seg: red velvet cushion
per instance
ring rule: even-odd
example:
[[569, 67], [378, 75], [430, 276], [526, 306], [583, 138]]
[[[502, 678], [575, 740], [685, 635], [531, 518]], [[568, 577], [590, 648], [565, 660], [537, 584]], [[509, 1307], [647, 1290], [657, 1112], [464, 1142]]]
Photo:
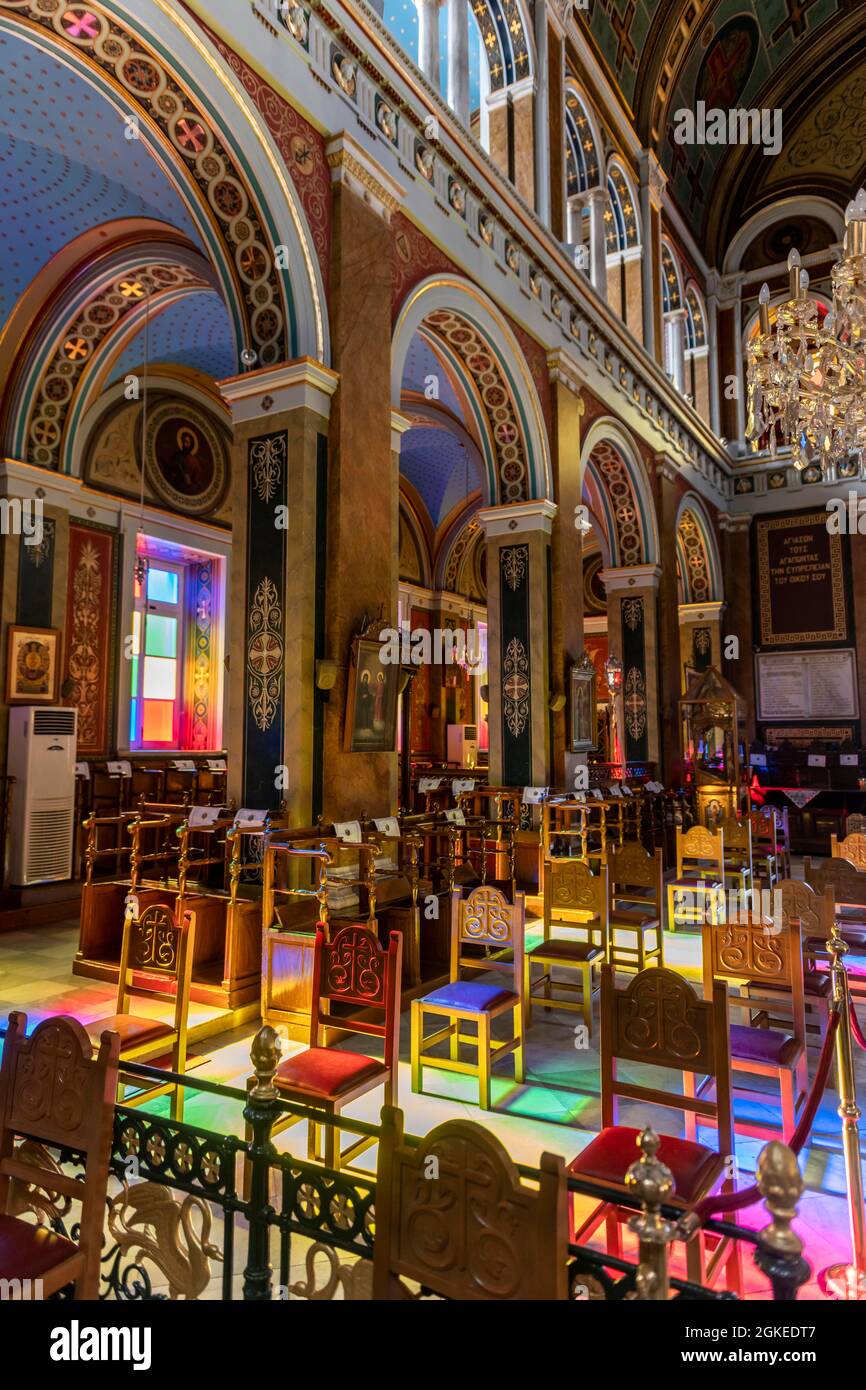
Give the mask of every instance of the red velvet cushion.
[[316, 1048], [310, 1048], [280, 1064], [274, 1079], [277, 1088], [285, 1092], [295, 1092], [329, 1099], [337, 1097], [364, 1081], [387, 1076], [387, 1069], [382, 1062], [364, 1055], [335, 1048]]
[[[622, 1126], [613, 1126], [603, 1130], [568, 1166], [568, 1172], [578, 1176], [623, 1184], [628, 1168], [642, 1156], [637, 1143], [641, 1130]], [[671, 1170], [674, 1180], [676, 1197], [689, 1204], [707, 1193], [721, 1169], [719, 1154], [701, 1144], [684, 1139], [662, 1135], [657, 1158]]]
[[731, 1060], [756, 1061], [772, 1064], [783, 1065], [791, 1062], [801, 1051], [802, 1046], [793, 1035], [775, 1029], [753, 1028], [746, 1025], [733, 1024], [730, 1028]]
[[169, 1024], [150, 1018], [125, 1014], [116, 1014], [85, 1025], [86, 1032], [95, 1045], [99, 1044], [103, 1031], [118, 1032], [121, 1042], [121, 1050], [160, 1039], [173, 1033], [173, 1027]]
[[527, 950], [526, 955], [553, 962], [560, 961], [564, 963], [575, 962], [591, 962], [604, 955], [601, 947], [590, 942], [558, 938], [540, 942]]
[[36, 1279], [66, 1259], [78, 1253], [78, 1247], [71, 1241], [45, 1227], [40, 1227], [12, 1216], [0, 1215], [0, 1278]]

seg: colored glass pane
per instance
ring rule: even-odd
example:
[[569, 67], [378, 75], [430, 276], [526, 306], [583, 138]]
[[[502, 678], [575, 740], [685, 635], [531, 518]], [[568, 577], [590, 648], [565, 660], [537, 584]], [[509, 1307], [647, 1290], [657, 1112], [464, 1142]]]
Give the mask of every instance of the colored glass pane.
[[172, 701], [176, 694], [176, 672], [177, 664], [175, 660], [149, 656], [145, 656], [144, 663], [143, 695], [146, 701], [151, 699]]
[[130, 746], [136, 745], [137, 734], [138, 699], [132, 698], [130, 705], [130, 729], [129, 734]]
[[139, 657], [133, 656], [131, 660], [131, 693], [134, 698], [138, 693], [139, 677]]
[[133, 613], [132, 648], [132, 655], [136, 657], [140, 655], [141, 645], [141, 613], [137, 611]]
[[143, 703], [143, 716], [142, 741], [146, 743], [173, 743], [174, 702], [170, 701], [145, 699]]
[[151, 565], [148, 570], [147, 581], [147, 599], [151, 601], [173, 604], [178, 603], [178, 575], [174, 572], [162, 569]]
[[154, 614], [148, 614], [146, 618], [145, 635], [145, 652], [146, 656], [173, 658], [177, 656], [177, 622], [175, 618]]

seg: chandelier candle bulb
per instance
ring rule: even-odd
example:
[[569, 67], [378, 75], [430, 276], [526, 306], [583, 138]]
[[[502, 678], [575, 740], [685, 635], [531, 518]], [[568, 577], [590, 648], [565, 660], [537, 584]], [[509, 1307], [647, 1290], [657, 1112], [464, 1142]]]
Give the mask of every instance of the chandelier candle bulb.
[[768, 335], [770, 331], [769, 306], [770, 300], [770, 292], [768, 284], [764, 283], [761, 288], [759, 296], [759, 309], [760, 329], [761, 335]]
[[800, 297], [800, 279], [801, 259], [798, 251], [794, 247], [789, 254], [787, 264], [789, 272], [789, 292], [791, 300], [795, 300]]

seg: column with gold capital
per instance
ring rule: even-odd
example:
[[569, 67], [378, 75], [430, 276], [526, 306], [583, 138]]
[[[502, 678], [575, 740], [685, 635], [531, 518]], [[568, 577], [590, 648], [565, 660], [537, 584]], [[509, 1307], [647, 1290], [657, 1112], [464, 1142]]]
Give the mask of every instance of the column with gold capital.
[[487, 507], [475, 514], [486, 532], [488, 593], [489, 782], [509, 786], [544, 785], [549, 782], [549, 690], [550, 642], [549, 638], [551, 534], [558, 508], [546, 499]]
[[558, 349], [548, 354], [547, 362], [551, 388], [553, 434], [551, 445], [553, 493], [558, 509], [551, 526], [551, 669], [550, 673], [552, 749], [551, 784], [573, 787], [576, 763], [585, 761], [586, 753], [572, 754], [569, 732], [570, 670], [583, 653], [583, 536], [589, 525], [588, 513], [582, 501], [581, 422], [585, 407], [581, 391], [582, 382], [577, 362], [566, 350]]

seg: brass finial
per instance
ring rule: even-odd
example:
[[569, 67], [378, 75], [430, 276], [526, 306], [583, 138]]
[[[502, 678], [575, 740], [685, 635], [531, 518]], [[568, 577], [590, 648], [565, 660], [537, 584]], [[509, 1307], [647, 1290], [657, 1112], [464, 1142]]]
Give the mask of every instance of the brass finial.
[[272, 1081], [278, 1065], [281, 1052], [281, 1037], [271, 1025], [263, 1025], [254, 1037], [250, 1051], [250, 1055], [255, 1073], [256, 1083], [250, 1093], [253, 1097], [263, 1100], [274, 1100], [278, 1093]]
[[657, 1158], [661, 1140], [651, 1127], [647, 1125], [638, 1138], [637, 1142], [642, 1157], [631, 1165], [626, 1173], [625, 1184], [641, 1201], [642, 1211], [630, 1219], [629, 1228], [638, 1235], [640, 1244], [640, 1265], [638, 1273], [637, 1297], [644, 1300], [663, 1301], [668, 1297], [669, 1289], [667, 1263], [667, 1246], [674, 1237], [674, 1224], [662, 1217], [661, 1208], [675, 1190], [671, 1170]]
[[829, 952], [834, 956], [834, 965], [838, 965], [841, 961], [842, 957], [849, 951], [849, 945], [841, 932], [839, 922], [834, 918], [831, 925], [831, 932], [830, 939], [825, 943]]
[[760, 1243], [768, 1250], [784, 1256], [799, 1255], [802, 1250], [802, 1242], [790, 1226], [796, 1215], [797, 1203], [803, 1189], [803, 1182], [796, 1156], [788, 1146], [774, 1139], [764, 1147], [759, 1156], [757, 1168], [757, 1183], [771, 1218], [771, 1224], [760, 1233]]

